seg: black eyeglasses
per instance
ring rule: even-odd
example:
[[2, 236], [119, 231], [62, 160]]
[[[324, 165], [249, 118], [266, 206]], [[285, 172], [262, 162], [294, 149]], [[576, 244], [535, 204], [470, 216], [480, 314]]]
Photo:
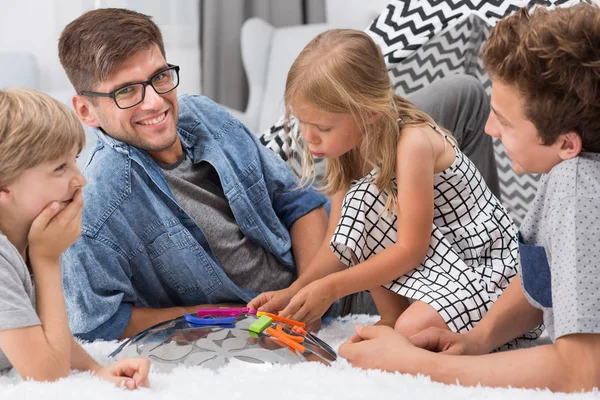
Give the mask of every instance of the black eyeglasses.
[[179, 83], [179, 73], [180, 67], [175, 65], [168, 64], [168, 68], [159, 72], [146, 81], [142, 82], [133, 83], [114, 90], [108, 93], [85, 91], [78, 92], [80, 95], [96, 97], [107, 97], [112, 98], [120, 109], [125, 109], [133, 107], [141, 103], [145, 97], [146, 88], [149, 84], [155, 90], [157, 94], [165, 94], [175, 89]]

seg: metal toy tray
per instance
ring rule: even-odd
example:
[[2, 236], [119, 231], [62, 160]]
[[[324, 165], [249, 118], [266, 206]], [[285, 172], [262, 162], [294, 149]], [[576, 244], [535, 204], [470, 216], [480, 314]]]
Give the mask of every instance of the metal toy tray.
[[280, 364], [291, 364], [308, 361], [319, 362], [328, 365], [337, 359], [337, 355], [333, 349], [313, 334], [303, 330], [303, 324], [297, 326], [297, 322], [278, 318], [270, 314], [274, 319], [261, 332], [254, 332], [258, 316], [249, 312], [237, 312], [224, 319], [221, 311], [214, 316], [205, 313], [199, 317], [194, 314], [184, 316], [158, 324], [143, 331], [124, 343], [109, 356], [117, 358], [148, 357], [159, 371], [169, 371], [180, 365], [201, 366], [212, 369], [217, 369], [235, 361], [240, 361], [255, 364], [275, 363]]

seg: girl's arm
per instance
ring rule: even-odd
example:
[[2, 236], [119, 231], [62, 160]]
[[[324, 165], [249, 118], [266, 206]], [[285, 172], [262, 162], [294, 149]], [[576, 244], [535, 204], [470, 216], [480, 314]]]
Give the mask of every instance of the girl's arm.
[[[322, 316], [333, 301], [351, 294], [380, 286], [412, 270], [422, 262], [427, 253], [431, 237], [434, 207], [433, 202], [433, 179], [438, 155], [442, 155], [446, 147], [453, 149], [449, 145], [442, 147], [440, 141], [437, 152], [426, 128], [417, 127], [404, 130], [398, 145], [396, 165], [396, 177], [398, 188], [398, 200], [397, 239], [395, 243], [369, 259], [349, 269], [340, 269], [328, 275], [320, 274], [311, 267], [311, 274], [300, 280], [294, 289], [299, 291], [291, 299], [286, 299], [287, 306], [280, 312], [282, 316], [309, 323]], [[334, 225], [332, 230], [328, 231], [328, 235], [332, 235], [335, 229]], [[336, 217], [336, 226], [340, 217], [339, 213]], [[385, 307], [392, 309], [392, 304]]]
[[308, 268], [312, 259], [314, 258], [320, 247], [325, 237], [328, 226], [328, 220], [327, 213], [324, 207], [318, 207], [294, 222], [290, 229], [290, 234], [295, 263], [298, 276], [303, 275]]
[[304, 273], [299, 275], [298, 279], [289, 287], [296, 293], [305, 286], [316, 280], [345, 269], [345, 265], [334, 254], [330, 247], [330, 241], [336, 229], [341, 217], [341, 210], [346, 191], [339, 191], [332, 196], [331, 201], [331, 207], [330, 216], [326, 233], [321, 245]]
[[[397, 238], [395, 243], [367, 260], [353, 267], [331, 275], [325, 278], [338, 298], [387, 283], [410, 271], [419, 265], [426, 256], [431, 238], [434, 208], [433, 189], [433, 181], [438, 154], [443, 154], [443, 150], [436, 151], [426, 128], [404, 128], [398, 145], [396, 167], [396, 179], [398, 188], [397, 225]], [[453, 147], [446, 145], [444, 149]]]
[[327, 230], [321, 245], [313, 258], [303, 272], [299, 270], [298, 279], [288, 288], [276, 291], [264, 292], [256, 297], [248, 303], [248, 307], [255, 309], [260, 309], [261, 311], [276, 312], [285, 308], [293, 296], [305, 286], [316, 280], [338, 271], [344, 270], [345, 266], [333, 253], [329, 246], [329, 242], [335, 230], [340, 219], [343, 200], [346, 193], [345, 191], [341, 191], [332, 195], [331, 202], [331, 210]]

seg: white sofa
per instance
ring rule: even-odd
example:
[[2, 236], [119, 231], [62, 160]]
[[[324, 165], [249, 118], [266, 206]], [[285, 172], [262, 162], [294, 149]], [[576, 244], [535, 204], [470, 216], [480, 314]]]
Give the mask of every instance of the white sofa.
[[288, 71], [301, 50], [318, 34], [334, 27], [327, 24], [314, 24], [277, 28], [258, 18], [251, 18], [244, 23], [241, 33], [241, 43], [242, 59], [249, 83], [249, 100], [245, 111], [229, 110], [253, 132], [259, 135], [272, 126], [283, 113], [283, 98], [285, 83]]
[[[23, 52], [0, 52], [0, 88], [19, 87], [24, 87], [36, 89], [40, 89], [40, 69], [35, 56], [31, 53]], [[85, 165], [96, 142], [96, 137], [90, 128], [82, 124], [86, 135], [86, 144], [77, 162], [80, 169]], [[48, 92], [51, 96], [63, 102], [71, 107], [71, 98], [75, 91], [70, 92]]]

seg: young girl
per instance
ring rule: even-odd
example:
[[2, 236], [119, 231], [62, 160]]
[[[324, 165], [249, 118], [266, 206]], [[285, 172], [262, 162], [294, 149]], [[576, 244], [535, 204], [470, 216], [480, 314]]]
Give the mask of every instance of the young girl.
[[314, 156], [327, 158], [324, 190], [331, 196], [331, 212], [327, 238], [305, 274], [287, 289], [262, 294], [250, 302], [249, 306], [268, 311], [281, 311], [281, 315], [310, 322], [320, 318], [335, 299], [363, 290], [370, 290], [381, 316], [380, 323], [392, 326], [409, 336], [431, 326], [462, 332], [473, 328], [515, 276], [518, 252], [516, 229], [505, 210], [487, 187], [474, 165], [459, 151], [451, 134], [439, 126], [427, 115], [394, 93], [381, 52], [371, 38], [363, 32], [351, 30], [330, 30], [319, 35], [301, 52], [288, 74], [285, 95], [286, 109], [298, 119], [307, 156], [302, 184], [314, 179]]
[[131, 389], [148, 384], [149, 359], [125, 359], [103, 368], [76, 343], [68, 326], [60, 273], [59, 260], [60, 254], [79, 237], [83, 202], [81, 190], [86, 181], [74, 163], [85, 142], [83, 129], [76, 116], [63, 104], [40, 92], [24, 89], [0, 90], [0, 206], [0, 357], [0, 372], [13, 366], [22, 377], [37, 380], [54, 380], [69, 375], [70, 368], [93, 371], [102, 378]]

